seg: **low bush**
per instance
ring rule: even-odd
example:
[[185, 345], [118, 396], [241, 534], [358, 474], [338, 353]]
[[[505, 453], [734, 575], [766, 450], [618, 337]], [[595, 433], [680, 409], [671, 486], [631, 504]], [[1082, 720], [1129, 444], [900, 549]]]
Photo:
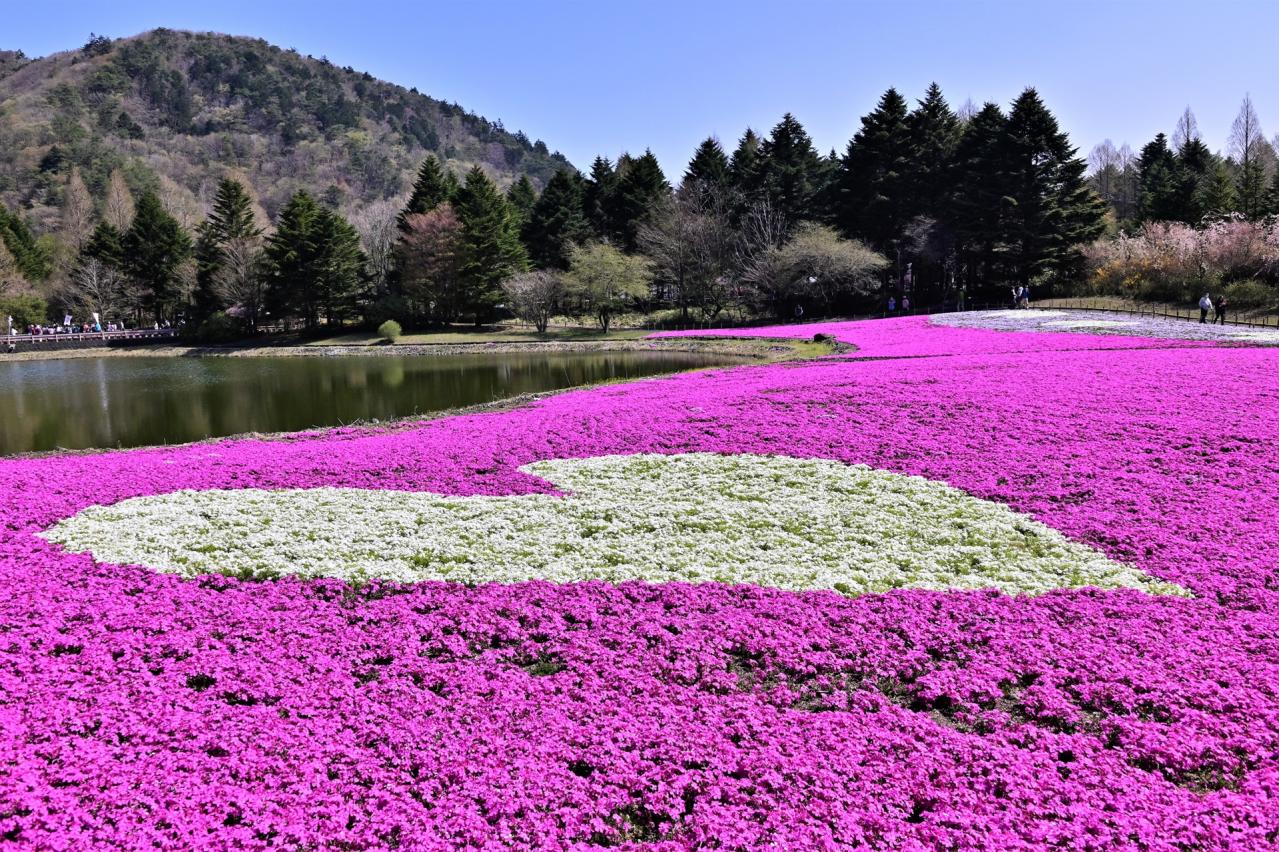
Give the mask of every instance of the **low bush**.
[[379, 326], [377, 332], [378, 336], [390, 344], [394, 344], [402, 335], [402, 329], [400, 324], [396, 320], [388, 319]]
[[1234, 282], [1225, 288], [1225, 295], [1231, 306], [1242, 309], [1263, 308], [1272, 306], [1276, 300], [1276, 289], [1260, 281], [1253, 279], [1248, 279]]

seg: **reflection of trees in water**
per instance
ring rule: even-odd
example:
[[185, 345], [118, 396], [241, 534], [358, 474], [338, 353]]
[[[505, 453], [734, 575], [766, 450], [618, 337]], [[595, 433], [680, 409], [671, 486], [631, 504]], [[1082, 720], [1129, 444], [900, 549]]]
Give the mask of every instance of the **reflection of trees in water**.
[[368, 419], [385, 419], [476, 404], [511, 396], [622, 378], [633, 378], [716, 364], [725, 360], [694, 353], [627, 352], [390, 357], [314, 358], [101, 358], [0, 363], [0, 454], [37, 450], [177, 443], [237, 433], [289, 431]]

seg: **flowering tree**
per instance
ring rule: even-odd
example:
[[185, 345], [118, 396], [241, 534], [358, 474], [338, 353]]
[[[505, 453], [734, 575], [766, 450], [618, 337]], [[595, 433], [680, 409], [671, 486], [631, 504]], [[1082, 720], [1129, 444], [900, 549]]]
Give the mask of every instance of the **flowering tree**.
[[551, 316], [558, 307], [564, 292], [564, 283], [560, 274], [552, 271], [534, 271], [518, 274], [505, 280], [501, 285], [510, 308], [518, 317], [534, 324], [539, 333], [545, 333]]

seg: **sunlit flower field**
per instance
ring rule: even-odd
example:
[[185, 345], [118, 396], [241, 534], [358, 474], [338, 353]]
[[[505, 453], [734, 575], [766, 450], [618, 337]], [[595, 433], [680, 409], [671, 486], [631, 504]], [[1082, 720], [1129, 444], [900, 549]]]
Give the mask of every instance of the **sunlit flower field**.
[[1279, 453], [1279, 350], [1244, 341], [1181, 340], [1079, 330], [958, 328], [914, 318], [734, 331], [767, 336], [834, 335], [856, 350], [814, 361], [715, 370], [564, 393], [516, 410], [397, 425], [134, 451], [0, 461], [0, 838], [43, 848], [729, 848], [1261, 848], [1279, 837]]

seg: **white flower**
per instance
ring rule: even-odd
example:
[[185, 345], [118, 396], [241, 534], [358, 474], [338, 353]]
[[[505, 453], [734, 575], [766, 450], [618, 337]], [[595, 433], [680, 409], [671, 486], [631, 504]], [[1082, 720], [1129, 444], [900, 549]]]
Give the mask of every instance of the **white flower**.
[[563, 583], [589, 579], [745, 583], [796, 590], [825, 588], [854, 594], [899, 588], [950, 589], [997, 588], [1009, 593], [1039, 593], [1062, 587], [1136, 588], [1155, 593], [1184, 593], [1179, 587], [1149, 577], [1000, 504], [978, 499], [943, 483], [833, 461], [747, 455], [684, 454], [610, 456], [537, 462], [521, 469], [548, 480], [567, 493], [493, 497], [332, 488], [297, 490], [182, 491], [86, 509], [42, 534], [49, 540], [108, 562], [137, 564], [189, 576], [215, 572], [247, 577], [292, 575], [350, 580], [517, 582], [537, 578]]

